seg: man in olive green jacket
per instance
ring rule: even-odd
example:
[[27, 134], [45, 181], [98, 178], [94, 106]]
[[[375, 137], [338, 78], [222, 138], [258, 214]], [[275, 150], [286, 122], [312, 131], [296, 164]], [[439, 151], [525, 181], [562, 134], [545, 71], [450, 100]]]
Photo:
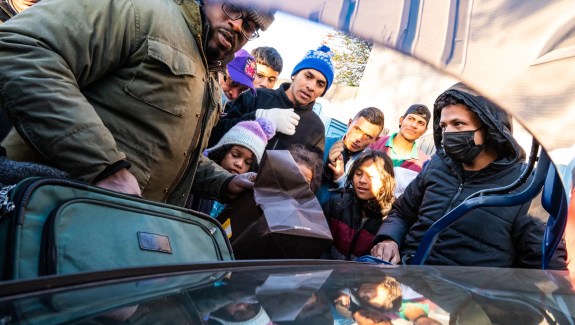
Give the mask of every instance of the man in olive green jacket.
[[43, 163], [63, 170], [74, 178], [105, 188], [183, 206], [190, 193], [221, 199], [229, 198], [254, 185], [246, 174], [234, 176], [200, 154], [209, 140], [209, 134], [221, 108], [221, 92], [217, 80], [217, 73], [249, 39], [255, 38], [259, 29], [266, 30], [273, 21], [273, 13], [252, 7], [239, 7], [232, 3], [206, 0], [201, 3], [191, 0], [52, 0], [38, 3], [0, 27], [0, 105], [8, 111], [17, 131], [12, 131], [2, 143], [10, 159]]
[[[21, 12], [34, 4], [40, 0], [0, 0], [0, 24], [5, 22], [17, 14]], [[0, 140], [4, 139], [8, 133], [12, 126], [4, 109], [0, 106]]]

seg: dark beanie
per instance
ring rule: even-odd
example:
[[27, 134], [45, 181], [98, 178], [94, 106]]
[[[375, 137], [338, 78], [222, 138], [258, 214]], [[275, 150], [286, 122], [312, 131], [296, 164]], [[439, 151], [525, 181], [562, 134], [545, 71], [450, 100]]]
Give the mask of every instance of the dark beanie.
[[403, 117], [405, 117], [409, 114], [419, 115], [420, 116], [426, 120], [426, 123], [428, 126], [431, 116], [430, 110], [425, 105], [421, 104], [414, 104], [409, 107], [406, 111]]
[[246, 9], [248, 18], [252, 20], [260, 27], [262, 31], [266, 31], [269, 27], [274, 21], [275, 10], [263, 10], [253, 5], [251, 5]]

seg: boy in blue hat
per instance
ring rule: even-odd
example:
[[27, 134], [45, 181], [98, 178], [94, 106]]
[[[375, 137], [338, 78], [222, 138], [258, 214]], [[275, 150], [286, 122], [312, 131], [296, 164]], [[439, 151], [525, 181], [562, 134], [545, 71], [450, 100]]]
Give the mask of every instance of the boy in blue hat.
[[240, 121], [251, 120], [262, 117], [272, 120], [277, 125], [277, 133], [268, 143], [266, 149], [271, 150], [275, 149], [285, 150], [292, 144], [303, 144], [308, 150], [318, 153], [322, 158], [325, 144], [325, 133], [324, 126], [320, 118], [313, 111], [313, 107], [317, 98], [324, 95], [331, 86], [334, 76], [334, 71], [329, 47], [322, 46], [317, 49], [309, 51], [293, 70], [291, 76], [292, 82], [283, 84], [277, 89], [256, 89], [257, 97], [248, 92], [244, 92], [235, 100], [226, 104], [227, 115], [219, 121], [212, 131], [209, 146], [214, 145], [232, 127]]

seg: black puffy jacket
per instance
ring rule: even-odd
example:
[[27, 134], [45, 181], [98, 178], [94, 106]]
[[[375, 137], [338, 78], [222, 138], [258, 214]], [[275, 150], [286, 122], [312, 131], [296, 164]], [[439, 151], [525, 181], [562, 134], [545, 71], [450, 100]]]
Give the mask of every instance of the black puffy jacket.
[[317, 153], [320, 157], [324, 157], [325, 135], [325, 128], [321, 119], [313, 110], [315, 101], [303, 106], [296, 106], [291, 102], [286, 93], [291, 85], [290, 83], [283, 83], [278, 89], [257, 89], [257, 95], [255, 98], [249, 91], [243, 93], [236, 99], [227, 103], [225, 109], [226, 115], [220, 119], [211, 131], [208, 147], [214, 146], [223, 136], [227, 132], [236, 124], [242, 121], [249, 120], [256, 120], [256, 109], [287, 108], [294, 108], [294, 112], [299, 115], [300, 119], [295, 132], [293, 135], [288, 135], [278, 132], [268, 142], [265, 150], [287, 150], [292, 144], [302, 144], [309, 150]]
[[381, 211], [364, 207], [362, 212], [362, 204], [352, 191], [347, 191], [341, 188], [336, 194], [332, 195], [328, 201], [322, 205], [325, 216], [328, 222], [333, 239], [333, 244], [329, 251], [321, 257], [324, 258], [342, 260], [354, 259], [359, 256], [368, 255], [371, 248], [371, 244], [384, 218]]
[[[434, 105], [434, 138], [437, 152], [403, 194], [394, 204], [391, 212], [380, 228], [376, 242], [386, 239], [392, 239], [400, 244], [401, 256], [414, 254], [427, 229], [436, 221], [472, 194], [480, 190], [500, 187], [511, 183], [518, 179], [524, 166], [524, 153], [510, 132], [510, 122], [506, 113], [460, 83], [445, 91], [464, 101], [467, 106], [477, 114], [489, 131], [489, 136], [500, 158], [478, 172], [464, 179], [462, 167], [446, 156], [441, 145], [441, 131], [439, 123], [441, 109]], [[542, 240], [547, 216], [537, 216], [530, 208], [530, 202], [519, 206], [499, 207], [487, 207], [474, 209], [441, 232], [427, 260], [427, 264], [479, 266], [540, 268], [542, 261]], [[554, 259], [550, 264], [550, 268], [566, 269], [564, 246], [560, 247]]]

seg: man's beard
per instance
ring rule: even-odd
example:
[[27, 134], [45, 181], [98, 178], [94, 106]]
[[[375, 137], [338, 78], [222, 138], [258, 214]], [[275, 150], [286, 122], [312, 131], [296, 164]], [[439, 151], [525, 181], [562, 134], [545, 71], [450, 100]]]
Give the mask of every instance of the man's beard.
[[210, 46], [210, 42], [209, 41], [206, 47], [205, 52], [208, 62], [222, 61], [221, 62], [224, 67], [227, 63], [228, 63], [233, 60], [234, 56], [234, 54], [233, 49], [229, 51], [225, 51], [219, 48], [220, 47]]

